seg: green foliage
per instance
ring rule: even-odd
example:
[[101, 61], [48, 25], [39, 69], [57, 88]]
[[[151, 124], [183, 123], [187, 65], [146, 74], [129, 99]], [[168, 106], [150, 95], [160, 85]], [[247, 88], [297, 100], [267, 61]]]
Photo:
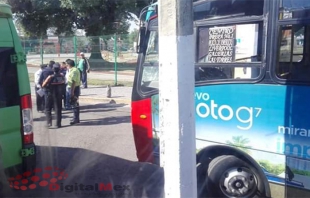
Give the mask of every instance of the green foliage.
[[248, 150], [252, 147], [248, 145], [250, 142], [251, 141], [247, 138], [243, 138], [243, 136], [233, 136], [231, 141], [226, 141], [227, 144], [232, 146], [236, 146], [239, 149], [247, 153], [250, 153], [250, 150]]
[[124, 42], [132, 44], [132, 43], [136, 42], [139, 32], [139, 31], [140, 30], [136, 29], [127, 35], [126, 36], [124, 39]]
[[132, 17], [130, 13], [138, 14], [140, 10], [148, 4], [150, 0], [123, 0], [119, 1], [111, 0], [93, 0], [89, 1], [77, 0], [52, 0], [48, 1], [44, 0], [6, 0], [12, 6], [12, 10], [24, 28], [29, 37], [37, 37], [37, 38], [46, 36], [46, 32], [49, 27], [56, 27], [56, 35], [65, 34], [64, 36], [72, 35], [75, 29], [85, 29], [87, 36], [98, 36], [104, 34], [111, 34], [115, 33], [122, 34], [126, 33], [129, 26], [127, 19], [131, 19]]
[[[120, 34], [126, 34], [129, 27], [127, 20], [132, 18], [131, 13], [138, 14], [142, 8], [149, 4], [149, 0], [92, 0], [88, 1], [80, 0], [52, 0], [48, 1], [44, 0], [7, 0], [12, 7], [12, 10], [15, 14], [17, 21], [21, 24], [25, 36], [29, 38], [44, 38], [47, 34], [47, 29], [52, 27], [56, 28], [55, 35], [68, 36], [72, 35], [76, 29], [81, 29], [85, 30], [87, 36], [100, 36], [104, 34], [111, 34], [115, 33]], [[92, 51], [91, 59], [102, 59], [99, 46], [98, 47], [99, 38], [89, 39], [92, 44]]]
[[269, 172], [273, 174], [278, 175], [284, 172], [285, 172], [285, 168], [284, 164], [272, 164], [270, 161], [266, 160], [259, 160], [258, 163]]
[[292, 172], [295, 174], [306, 176], [310, 176], [310, 171], [304, 170], [292, 169]]

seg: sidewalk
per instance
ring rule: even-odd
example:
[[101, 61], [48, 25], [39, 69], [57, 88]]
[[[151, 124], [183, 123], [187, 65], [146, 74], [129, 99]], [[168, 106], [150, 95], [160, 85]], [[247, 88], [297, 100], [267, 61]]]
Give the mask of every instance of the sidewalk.
[[[106, 87], [100, 86], [88, 86], [88, 88], [86, 89], [81, 88], [81, 94], [78, 100], [82, 103], [97, 103], [95, 104], [102, 103], [111, 103], [131, 105], [131, 97], [132, 87], [111, 87], [111, 98], [107, 98], [106, 95]], [[34, 88], [34, 83], [30, 83], [31, 87], [31, 93], [33, 97], [35, 97]]]

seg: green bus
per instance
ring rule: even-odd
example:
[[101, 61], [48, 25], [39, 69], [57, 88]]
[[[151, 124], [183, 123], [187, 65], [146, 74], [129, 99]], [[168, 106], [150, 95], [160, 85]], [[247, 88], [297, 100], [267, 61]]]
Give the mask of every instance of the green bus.
[[0, 76], [0, 168], [1, 172], [5, 171], [7, 174], [15, 176], [18, 173], [31, 170], [35, 167], [36, 157], [36, 151], [34, 142], [31, 92], [28, 73], [26, 63], [26, 57], [23, 51], [22, 46], [13, 22], [11, 7], [5, 4], [0, 4]]

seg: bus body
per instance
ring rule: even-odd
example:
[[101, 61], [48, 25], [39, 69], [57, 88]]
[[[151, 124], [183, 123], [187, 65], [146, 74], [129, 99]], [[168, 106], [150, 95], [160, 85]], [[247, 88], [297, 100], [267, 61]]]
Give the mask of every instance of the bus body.
[[[308, 111], [310, 107], [310, 23], [310, 1], [271, 0], [201, 0], [193, 2], [194, 18], [195, 52], [195, 78], [196, 82], [195, 93], [196, 132], [198, 195], [204, 197], [310, 197], [310, 117]], [[132, 95], [132, 125], [138, 160], [159, 164], [159, 140], [161, 135], [159, 131], [159, 94], [158, 76], [159, 72], [158, 31], [158, 19], [156, 11], [156, 5], [152, 5], [143, 11], [148, 13], [146, 20], [141, 23], [138, 47], [139, 56]], [[150, 10], [155, 13], [149, 15]]]
[[11, 8], [9, 5], [4, 4], [0, 4], [0, 55], [0, 170], [14, 176], [19, 173], [33, 169], [36, 163], [36, 158], [35, 145], [33, 139], [33, 128], [32, 105], [29, 78], [26, 63], [26, 57], [23, 51], [22, 46], [13, 22]]

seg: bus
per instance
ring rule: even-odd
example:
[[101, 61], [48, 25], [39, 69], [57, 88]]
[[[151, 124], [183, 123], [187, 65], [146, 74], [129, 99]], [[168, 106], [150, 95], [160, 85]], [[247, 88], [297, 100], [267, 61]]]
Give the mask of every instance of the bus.
[[[310, 1], [296, 0], [194, 0], [193, 5], [195, 48], [195, 120], [196, 130], [187, 132], [196, 134], [196, 146], [197, 184], [199, 197], [310, 197], [310, 118], [309, 114], [310, 104]], [[140, 162], [147, 162], [158, 164], [160, 155], [159, 141], [161, 136], [159, 132], [159, 92], [158, 11], [157, 4], [153, 4], [141, 11], [139, 36], [137, 45], [138, 59], [132, 93], [132, 103], [131, 107], [132, 125], [137, 157]]]
[[[11, 7], [5, 4], [0, 4], [0, 71], [0, 169], [1, 173], [5, 173], [9, 176], [16, 176], [21, 173], [34, 169], [36, 165], [36, 148], [34, 143], [33, 128], [32, 103], [30, 86], [28, 73], [26, 63], [26, 57], [25, 55], [13, 21]], [[6, 179], [2, 177], [0, 179], [2, 182]], [[2, 184], [0, 182], [0, 191]]]

